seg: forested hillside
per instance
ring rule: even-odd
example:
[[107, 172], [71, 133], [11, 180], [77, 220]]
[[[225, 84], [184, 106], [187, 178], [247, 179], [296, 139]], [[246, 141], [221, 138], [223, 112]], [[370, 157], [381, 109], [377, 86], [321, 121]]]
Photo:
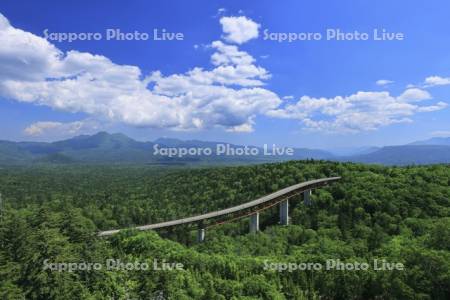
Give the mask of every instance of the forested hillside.
[[[446, 165], [403, 167], [388, 167], [315, 161], [292, 161], [283, 163], [236, 167], [177, 169], [146, 166], [80, 166], [14, 167], [0, 169], [0, 190], [3, 202], [0, 220], [0, 299], [303, 299], [450, 299], [450, 167]], [[305, 206], [300, 200], [291, 202], [292, 226], [278, 226], [278, 212], [276, 206], [261, 214], [261, 233], [248, 234], [248, 218], [208, 229], [205, 243], [195, 243], [195, 228], [182, 227], [156, 233], [127, 231], [109, 238], [100, 238], [95, 234], [98, 230], [152, 223], [212, 211], [248, 201], [290, 185], [311, 179], [341, 175], [342, 181], [314, 191], [311, 206]], [[183, 270], [92, 270], [58, 271], [44, 268], [46, 263], [91, 262], [103, 264], [109, 257], [127, 262], [147, 262], [151, 266], [156, 260], [183, 264]], [[371, 266], [374, 259], [403, 264], [404, 270], [303, 270], [280, 271], [264, 268], [271, 263], [324, 263], [330, 259], [339, 259], [343, 262], [368, 262]]]

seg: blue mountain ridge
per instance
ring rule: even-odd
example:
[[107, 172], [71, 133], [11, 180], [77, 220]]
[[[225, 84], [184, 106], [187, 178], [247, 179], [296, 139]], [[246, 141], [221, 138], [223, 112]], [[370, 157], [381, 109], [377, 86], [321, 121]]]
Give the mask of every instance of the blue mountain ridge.
[[217, 142], [193, 140], [186, 141], [170, 138], [161, 138], [146, 142], [137, 141], [121, 133], [114, 133], [100, 132], [93, 135], [82, 135], [64, 140], [52, 142], [22, 142], [0, 141], [0, 164], [5, 165], [46, 163], [75, 163], [118, 164], [122, 163], [157, 164], [180, 164], [204, 163], [208, 164], [221, 163], [252, 163], [291, 160], [314, 159], [395, 165], [422, 164], [450, 163], [450, 138], [435, 138], [425, 141], [400, 146], [372, 147], [362, 147], [354, 154], [345, 156], [333, 154], [333, 150], [328, 151], [324, 150], [303, 148], [294, 148], [294, 155], [262, 156], [263, 150], [259, 148], [261, 155], [251, 156], [219, 156], [213, 151], [212, 155], [207, 155], [175, 157], [169, 157], [161, 155], [154, 155], [154, 146], [176, 148], [209, 147], [214, 150], [218, 144], [224, 144], [233, 149], [243, 148], [245, 146]]

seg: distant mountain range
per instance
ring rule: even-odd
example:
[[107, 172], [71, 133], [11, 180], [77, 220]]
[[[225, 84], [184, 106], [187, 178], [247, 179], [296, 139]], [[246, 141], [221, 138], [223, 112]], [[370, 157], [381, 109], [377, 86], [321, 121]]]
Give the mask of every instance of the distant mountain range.
[[399, 165], [422, 164], [450, 163], [450, 146], [442, 145], [406, 145], [402, 146], [388, 146], [367, 154], [354, 155], [346, 158], [340, 158], [340, 160], [346, 160], [354, 162], [383, 164], [386, 165]]
[[[70, 139], [48, 143], [44, 142], [22, 142], [0, 141], [0, 165], [52, 164], [92, 163], [105, 164], [117, 163], [162, 164], [218, 164], [253, 163], [275, 161], [309, 159], [321, 159], [339, 161], [347, 161], [393, 165], [450, 163], [450, 138], [435, 138], [402, 146], [374, 147], [363, 147], [355, 149], [338, 149], [334, 152], [315, 149], [301, 148], [293, 148], [293, 155], [282, 154], [275, 156], [263, 155], [264, 151], [261, 147], [251, 147], [258, 150], [258, 155], [221, 155], [215, 152], [219, 146], [228, 147], [230, 151], [245, 150], [245, 146], [225, 143], [191, 140], [185, 141], [177, 139], [161, 138], [151, 142], [142, 142], [134, 140], [120, 133], [112, 134], [101, 132], [94, 135], [82, 135]], [[180, 154], [182, 149], [203, 148], [211, 148], [213, 153], [194, 153], [197, 155], [167, 155], [155, 154], [155, 144], [160, 148], [170, 148]]]
[[[48, 143], [44, 142], [22, 142], [0, 141], [0, 165], [39, 163], [132, 163], [165, 164], [210, 163], [247, 163], [276, 161], [280, 160], [313, 158], [318, 159], [327, 159], [334, 156], [330, 153], [322, 150], [296, 148], [293, 155], [268, 156], [262, 155], [264, 149], [258, 148], [260, 155], [238, 155], [234, 156], [228, 155], [218, 155], [214, 152], [218, 145], [227, 145], [231, 150], [244, 149], [244, 146], [225, 143], [192, 140], [184, 141], [176, 139], [161, 138], [151, 142], [139, 142], [119, 133], [111, 134], [104, 132], [100, 132], [94, 135], [82, 135], [70, 139]], [[181, 157], [155, 154], [154, 145], [160, 148], [188, 149], [193, 148], [213, 148], [211, 155], [185, 155]]]
[[417, 141], [410, 144], [408, 145], [443, 145], [450, 146], [450, 137], [435, 137], [430, 139], [422, 141]]

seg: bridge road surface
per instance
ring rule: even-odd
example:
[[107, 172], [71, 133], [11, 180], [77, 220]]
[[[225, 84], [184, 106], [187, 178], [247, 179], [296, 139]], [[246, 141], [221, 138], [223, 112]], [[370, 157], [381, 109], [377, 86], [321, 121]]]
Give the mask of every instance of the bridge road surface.
[[222, 216], [229, 215], [231, 217], [234, 213], [246, 211], [264, 204], [268, 204], [280, 201], [282, 197], [290, 194], [294, 192], [300, 192], [327, 185], [332, 182], [339, 180], [342, 177], [332, 177], [326, 178], [318, 179], [296, 184], [285, 188], [270, 194], [249, 202], [225, 209], [204, 214], [170, 221], [146, 225], [131, 228], [127, 228], [103, 231], [98, 232], [98, 236], [109, 236], [117, 233], [123, 230], [127, 229], [148, 230], [164, 228], [185, 224], [194, 223], [198, 223], [203, 221], [217, 218]]

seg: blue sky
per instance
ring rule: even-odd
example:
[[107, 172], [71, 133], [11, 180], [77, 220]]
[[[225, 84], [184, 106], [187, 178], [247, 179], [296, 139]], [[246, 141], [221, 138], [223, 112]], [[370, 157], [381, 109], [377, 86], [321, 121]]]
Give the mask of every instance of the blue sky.
[[[254, 145], [269, 144], [326, 148], [372, 145], [393, 145], [450, 134], [450, 53], [448, 1], [284, 1], [280, 4], [274, 1], [131, 1], [125, 5], [110, 1], [80, 1], [69, 3], [50, 1], [6, 1], [0, 3], [2, 18], [0, 32], [0, 139], [19, 140], [51, 140], [104, 130], [123, 133], [140, 140], [151, 140], [161, 136], [222, 141]], [[104, 33], [109, 28], [149, 33], [150, 40], [132, 41], [101, 40], [61, 42], [44, 39], [44, 30], [53, 33]], [[265, 33], [322, 33], [322, 39], [318, 41], [279, 42], [265, 39]], [[339, 29], [343, 32], [368, 32], [370, 39], [363, 41], [345, 41], [327, 40], [324, 33], [329, 29]], [[152, 36], [154, 29], [183, 33], [183, 41], [153, 41]], [[405, 34], [404, 40], [388, 41], [373, 41], [373, 29]]]

